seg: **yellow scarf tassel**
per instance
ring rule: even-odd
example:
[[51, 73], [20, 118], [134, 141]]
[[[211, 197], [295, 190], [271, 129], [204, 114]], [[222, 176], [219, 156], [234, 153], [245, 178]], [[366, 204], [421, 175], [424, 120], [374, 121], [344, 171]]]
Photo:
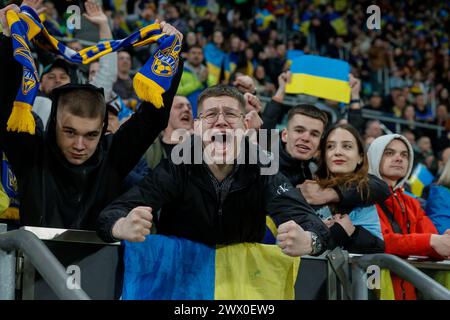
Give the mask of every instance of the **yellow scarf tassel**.
[[7, 130], [15, 132], [25, 132], [29, 133], [33, 135], [35, 134], [35, 121], [31, 111], [32, 110], [32, 106], [28, 104], [21, 102], [15, 101], [13, 105], [12, 111], [7, 124]]

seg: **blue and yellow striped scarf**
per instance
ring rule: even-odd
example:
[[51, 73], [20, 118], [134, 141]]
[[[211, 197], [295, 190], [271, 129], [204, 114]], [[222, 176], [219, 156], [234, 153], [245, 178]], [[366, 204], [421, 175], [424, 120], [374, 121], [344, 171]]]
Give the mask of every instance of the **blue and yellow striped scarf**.
[[52, 36], [48, 32], [33, 9], [23, 5], [19, 14], [11, 10], [7, 12], [7, 20], [11, 30], [14, 52], [14, 57], [23, 67], [22, 83], [15, 100], [12, 112], [7, 124], [7, 131], [35, 133], [35, 123], [31, 111], [39, 86], [39, 79], [36, 67], [30, 51], [30, 40], [41, 47], [57, 54], [61, 54], [67, 60], [74, 63], [88, 64], [104, 55], [123, 48], [132, 47], [138, 47], [154, 43], [158, 43], [158, 48], [143, 67], [136, 74], [133, 81], [135, 92], [140, 99], [151, 103], [158, 108], [163, 106], [162, 94], [169, 89], [171, 81], [177, 70], [181, 43], [178, 37], [162, 33], [159, 24], [148, 25], [124, 39], [118, 40], [105, 41], [77, 52], [67, 47]]

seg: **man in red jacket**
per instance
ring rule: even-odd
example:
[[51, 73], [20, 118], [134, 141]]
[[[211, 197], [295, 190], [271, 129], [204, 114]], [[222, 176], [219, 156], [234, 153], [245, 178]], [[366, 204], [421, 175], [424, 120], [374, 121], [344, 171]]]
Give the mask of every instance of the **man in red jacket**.
[[[446, 231], [443, 235], [439, 235], [434, 225], [422, 209], [418, 201], [411, 196], [404, 193], [403, 185], [411, 173], [413, 164], [413, 150], [406, 137], [396, 134], [380, 136], [372, 142], [368, 151], [368, 155], [370, 167], [369, 172], [381, 178], [390, 186], [391, 195], [383, 204], [377, 204], [377, 208], [380, 219], [382, 231], [385, 243], [385, 249], [386, 253], [407, 257], [411, 255], [433, 257], [439, 259], [450, 259], [450, 230]], [[396, 300], [411, 299], [416, 299], [414, 287], [409, 283], [395, 276], [392, 276]]]

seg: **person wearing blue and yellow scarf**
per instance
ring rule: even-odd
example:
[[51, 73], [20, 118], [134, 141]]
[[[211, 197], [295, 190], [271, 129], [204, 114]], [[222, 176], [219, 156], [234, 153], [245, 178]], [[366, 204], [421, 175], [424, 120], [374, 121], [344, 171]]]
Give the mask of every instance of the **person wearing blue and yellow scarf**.
[[[161, 131], [166, 127], [173, 98], [178, 86], [183, 65], [178, 56], [183, 36], [172, 26], [163, 22], [150, 25], [122, 40], [108, 41], [78, 52], [69, 49], [52, 37], [43, 27], [31, 6], [10, 6], [0, 10], [0, 19], [4, 32], [0, 37], [0, 63], [2, 70], [0, 77], [0, 147], [5, 153], [16, 176], [20, 201], [20, 223], [25, 225], [94, 230], [99, 211], [121, 193], [122, 182]], [[143, 46], [154, 42], [158, 46], [147, 63], [140, 69], [134, 81], [134, 87], [142, 102], [139, 109], [115, 134], [105, 135], [107, 124], [107, 116], [103, 89], [90, 85], [67, 84], [52, 91], [52, 108], [46, 132], [35, 122], [30, 110], [39, 84], [35, 65], [30, 52], [30, 41], [50, 51], [63, 55], [66, 60], [77, 63], [88, 63], [107, 53], [130, 46]], [[25, 0], [25, 4], [32, 5], [37, 1]]]
[[19, 219], [19, 196], [17, 190], [17, 180], [6, 157], [4, 153], [0, 150], [0, 216], [0, 221], [5, 222], [8, 224], [15, 224]]

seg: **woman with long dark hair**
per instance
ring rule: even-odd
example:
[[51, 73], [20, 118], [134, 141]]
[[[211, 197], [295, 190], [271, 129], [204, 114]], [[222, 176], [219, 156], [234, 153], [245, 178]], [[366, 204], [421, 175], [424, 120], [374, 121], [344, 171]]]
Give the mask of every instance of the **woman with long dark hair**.
[[[334, 126], [327, 131], [320, 145], [321, 157], [319, 167], [316, 173], [317, 181], [321, 188], [334, 188], [338, 186], [346, 188], [356, 186], [362, 197], [367, 198], [370, 192], [368, 174], [368, 161], [360, 135], [355, 128], [347, 124], [340, 124]], [[338, 202], [315, 208], [316, 212], [330, 229], [332, 242], [329, 247], [340, 246], [353, 253], [367, 253], [384, 252], [384, 244], [379, 219], [375, 205], [357, 208], [341, 207]]]

